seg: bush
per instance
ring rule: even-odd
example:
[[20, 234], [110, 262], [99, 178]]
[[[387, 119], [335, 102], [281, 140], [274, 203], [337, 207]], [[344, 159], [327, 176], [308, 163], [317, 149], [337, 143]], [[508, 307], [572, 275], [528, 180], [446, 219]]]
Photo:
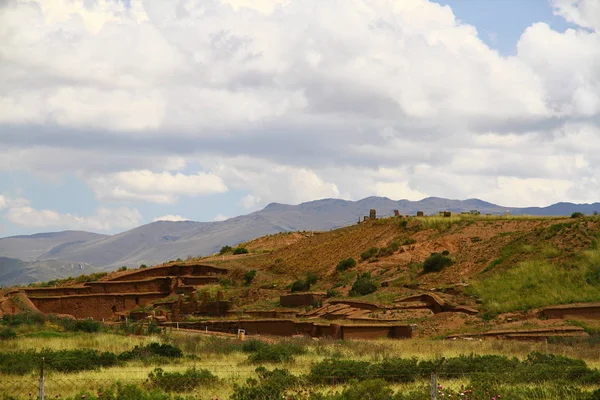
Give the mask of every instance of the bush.
[[368, 379], [371, 364], [366, 361], [332, 359], [328, 359], [313, 365], [307, 377], [310, 382], [316, 384], [324, 384], [335, 385], [347, 382], [354, 379], [363, 380]]
[[[349, 386], [345, 387], [341, 393], [325, 394], [318, 394], [311, 396], [310, 400], [362, 400], [366, 399], [371, 400], [391, 400], [396, 398], [392, 389], [388, 386], [387, 382], [381, 379], [377, 379], [375, 380], [369, 380], [362, 382], [355, 380], [350, 381]], [[420, 393], [419, 399], [423, 399], [423, 393]]]
[[356, 266], [356, 261], [352, 258], [349, 258], [342, 260], [338, 263], [336, 267], [336, 271], [341, 272], [345, 271]]
[[318, 279], [318, 276], [315, 274], [311, 272], [309, 272], [306, 274], [305, 281], [306, 283], [309, 287], [317, 283]]
[[224, 255], [225, 254], [233, 251], [233, 248], [230, 246], [226, 245], [221, 248], [219, 253], [220, 255]]
[[584, 217], [584, 214], [581, 212], [574, 212], [571, 214], [571, 218], [580, 218]]
[[40, 325], [45, 323], [47, 319], [45, 315], [40, 313], [24, 312], [25, 313], [11, 314], [7, 314], [3, 316], [0, 320], [0, 324], [7, 325], [13, 327], [17, 327], [23, 325]]
[[250, 362], [255, 363], [267, 362], [274, 363], [289, 362], [293, 361], [293, 355], [306, 354], [306, 350], [304, 347], [294, 343], [285, 342], [281, 342], [274, 344], [267, 343], [255, 339], [253, 339], [246, 342], [242, 345], [242, 352], [251, 353], [248, 359]]
[[364, 274], [359, 274], [349, 293], [351, 297], [352, 296], [362, 296], [370, 294], [377, 290], [377, 286], [375, 282], [372, 278], [370, 273], [362, 273]]
[[378, 248], [376, 247], [371, 247], [371, 248], [363, 252], [360, 256], [362, 261], [365, 261], [375, 256], [378, 252]]
[[157, 368], [148, 375], [151, 386], [165, 391], [186, 392], [199, 386], [207, 386], [215, 384], [219, 379], [206, 369], [197, 369], [193, 367], [182, 373], [180, 372], [166, 372], [160, 368]]
[[448, 257], [440, 253], [433, 253], [423, 262], [424, 272], [427, 273], [434, 272], [438, 272], [448, 266], [452, 265], [452, 260]]
[[158, 357], [173, 358], [179, 358], [183, 357], [183, 352], [178, 348], [169, 344], [161, 344], [156, 341], [145, 346], [135, 346], [132, 350], [121, 353], [118, 357], [121, 361], [140, 360]]
[[2, 328], [4, 329], [0, 329], [0, 340], [7, 340], [16, 338], [17, 336], [16, 332], [11, 328]]
[[123, 266], [121, 267], [116, 271], [119, 272], [125, 271], [129, 268], [127, 266]]
[[147, 265], [145, 264], [141, 264], [139, 268], [142, 269], [146, 269], [147, 267]]
[[298, 378], [290, 374], [288, 370], [282, 369], [276, 369], [270, 372], [263, 367], [259, 367], [255, 370], [259, 379], [248, 378], [245, 385], [234, 385], [234, 391], [230, 400], [281, 400], [284, 396], [286, 391], [298, 384]]
[[406, 239], [403, 243], [403, 245], [411, 245], [416, 243], [417, 242], [416, 239], [412, 238], [410, 238]]
[[296, 280], [298, 281], [293, 282], [290, 289], [292, 292], [307, 291], [310, 289], [310, 286], [306, 281], [302, 280]]
[[340, 295], [339, 291], [338, 291], [334, 289], [328, 289], [326, 293], [326, 297], [329, 298], [335, 297], [339, 297]]
[[257, 272], [256, 270], [250, 270], [252, 271], [248, 271], [244, 274], [243, 278], [246, 285], [250, 285], [253, 280], [255, 279]]
[[93, 333], [101, 331], [103, 327], [102, 323], [89, 318], [81, 320], [77, 320], [72, 318], [60, 318], [52, 315], [48, 318], [51, 322], [60, 326], [67, 332], [80, 332]]
[[249, 252], [246, 248], [242, 247], [238, 247], [233, 250], [233, 255], [235, 255], [248, 254]]

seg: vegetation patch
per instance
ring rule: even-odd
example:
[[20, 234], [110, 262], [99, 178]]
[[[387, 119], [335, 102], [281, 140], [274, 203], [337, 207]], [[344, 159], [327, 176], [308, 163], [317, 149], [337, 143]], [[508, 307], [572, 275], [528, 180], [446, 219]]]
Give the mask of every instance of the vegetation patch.
[[349, 293], [351, 297], [352, 296], [362, 296], [370, 294], [377, 290], [377, 285], [371, 276], [370, 272], [366, 272], [358, 275]]
[[238, 247], [234, 249], [232, 253], [234, 255], [248, 254], [249, 252], [246, 248], [242, 247]]
[[360, 256], [362, 261], [365, 261], [373, 257], [378, 254], [379, 249], [376, 247], [371, 247], [371, 248], [363, 252]]
[[453, 262], [452, 259], [445, 254], [441, 253], [432, 253], [423, 263], [423, 270], [425, 273], [438, 272], [442, 271], [446, 267], [450, 266]]
[[345, 271], [356, 266], [356, 261], [352, 258], [347, 258], [343, 260], [342, 260], [338, 263], [336, 267], [336, 271], [341, 272]]
[[149, 381], [151, 387], [160, 389], [169, 392], [188, 392], [197, 387], [214, 385], [218, 382], [218, 378], [209, 371], [205, 369], [190, 368], [183, 372], [167, 372], [160, 368], [157, 368], [148, 375]]

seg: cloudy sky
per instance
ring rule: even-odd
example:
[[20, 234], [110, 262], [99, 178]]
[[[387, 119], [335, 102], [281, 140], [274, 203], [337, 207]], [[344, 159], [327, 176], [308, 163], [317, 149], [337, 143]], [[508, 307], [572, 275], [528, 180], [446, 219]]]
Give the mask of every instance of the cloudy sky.
[[0, 236], [75, 228], [112, 234], [158, 219], [217, 220], [254, 211], [271, 202], [297, 203], [329, 196], [356, 200], [372, 195], [414, 200], [434, 196], [462, 199], [475, 197], [508, 206], [547, 205], [559, 201], [600, 202], [600, 1], [594, 0], [185, 0], [0, 0]]

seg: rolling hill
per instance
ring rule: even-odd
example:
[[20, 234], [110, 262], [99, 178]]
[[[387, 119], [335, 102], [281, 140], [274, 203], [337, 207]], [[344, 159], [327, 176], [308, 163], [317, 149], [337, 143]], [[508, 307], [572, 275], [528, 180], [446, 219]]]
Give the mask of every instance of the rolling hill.
[[[396, 208], [402, 214], [413, 215], [422, 210], [425, 214], [435, 214], [445, 209], [455, 213], [476, 209], [485, 214], [503, 215], [508, 211], [515, 215], [569, 215], [576, 210], [588, 214], [600, 209], [600, 203], [588, 204], [558, 203], [548, 207], [518, 208], [503, 207], [477, 199], [455, 200], [433, 197], [417, 201], [402, 200], [396, 201], [382, 197], [369, 197], [358, 201], [349, 201], [337, 199], [323, 199], [295, 205], [272, 203], [260, 211], [219, 222], [172, 222], [160, 221], [138, 227], [122, 233], [110, 236], [86, 232], [70, 231], [11, 237], [0, 239], [0, 256], [20, 260], [27, 263], [29, 274], [19, 273], [26, 269], [13, 267], [10, 282], [24, 283], [35, 280], [47, 280], [63, 277], [63, 274], [56, 275], [65, 263], [85, 265], [85, 273], [111, 270], [121, 266], [135, 267], [141, 264], [154, 264], [177, 258], [185, 258], [213, 254], [224, 245], [233, 245], [259, 237], [280, 232], [301, 231], [324, 231], [354, 224], [372, 208], [376, 209], [379, 216], [391, 216]], [[36, 266], [41, 270], [34, 274], [31, 266]], [[8, 283], [0, 275], [0, 284]]]

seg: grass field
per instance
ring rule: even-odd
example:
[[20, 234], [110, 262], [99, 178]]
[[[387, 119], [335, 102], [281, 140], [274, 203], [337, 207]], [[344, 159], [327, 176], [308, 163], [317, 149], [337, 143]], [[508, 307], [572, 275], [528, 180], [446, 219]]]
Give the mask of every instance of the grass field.
[[[148, 376], [157, 366], [168, 372], [182, 372], [190, 368], [206, 369], [221, 379], [217, 385], [190, 390], [188, 394], [204, 399], [229, 399], [234, 392], [234, 384], [242, 385], [248, 378], [256, 378], [255, 370], [259, 365], [248, 362], [248, 354], [242, 351], [242, 343], [234, 338], [209, 336], [176, 330], [164, 336], [128, 336], [110, 333], [71, 333], [41, 332], [11, 340], [0, 341], [0, 353], [47, 348], [57, 350], [88, 348], [119, 353], [154, 342], [167, 342], [182, 349], [185, 356], [177, 361], [161, 360], [132, 361], [114, 367], [75, 373], [46, 372], [46, 398], [66, 398], [86, 390], [92, 392], [108, 387], [115, 382], [133, 383], [143, 387], [147, 382]], [[268, 342], [305, 348], [307, 353], [295, 356], [293, 361], [279, 364], [264, 364], [269, 368], [284, 368], [296, 376], [308, 374], [315, 363], [331, 358], [373, 362], [380, 362], [391, 357], [400, 357], [404, 359], [436, 360], [464, 355], [490, 355], [499, 354], [522, 359], [532, 352], [550, 353], [584, 360], [592, 368], [600, 367], [600, 345], [592, 346], [588, 344], [572, 345], [502, 341], [420, 340], [335, 341], [331, 340], [291, 339], [270, 338]], [[37, 373], [22, 375], [0, 375], [0, 392], [28, 398], [28, 393], [35, 389], [37, 384]], [[407, 392], [421, 389], [428, 384], [423, 378], [410, 383], [393, 383], [389, 385], [394, 391]], [[541, 393], [548, 397], [530, 397], [535, 398], [554, 398], [554, 389], [547, 384], [536, 385], [526, 384], [512, 386], [531, 389], [537, 396]], [[457, 390], [469, 382], [469, 377], [446, 379], [441, 376], [440, 381], [443, 385]], [[325, 394], [342, 390], [343, 386], [334, 385], [318, 389]], [[589, 391], [596, 388], [590, 385], [581, 387]]]

